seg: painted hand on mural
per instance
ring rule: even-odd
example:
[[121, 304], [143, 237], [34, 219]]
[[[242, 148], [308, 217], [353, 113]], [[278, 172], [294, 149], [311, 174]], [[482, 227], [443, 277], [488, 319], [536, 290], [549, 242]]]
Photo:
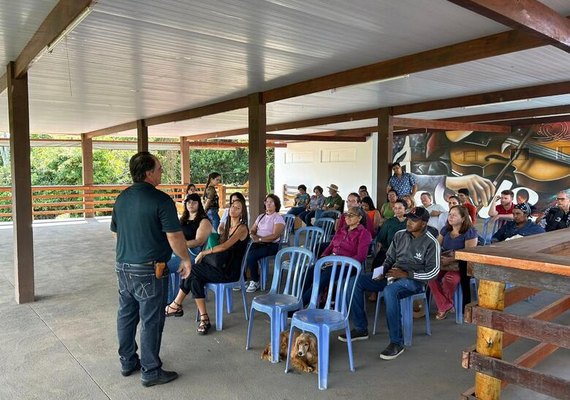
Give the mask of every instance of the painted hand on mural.
[[446, 177], [446, 187], [456, 193], [459, 189], [464, 188], [469, 189], [474, 205], [482, 205], [487, 206], [494, 196], [495, 190], [494, 184], [488, 179], [475, 174], [466, 175], [457, 177]]

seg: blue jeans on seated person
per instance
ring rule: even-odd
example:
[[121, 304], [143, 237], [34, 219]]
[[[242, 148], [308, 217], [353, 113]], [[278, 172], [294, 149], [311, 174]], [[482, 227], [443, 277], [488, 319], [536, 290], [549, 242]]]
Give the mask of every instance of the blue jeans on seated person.
[[405, 278], [398, 279], [387, 286], [387, 279], [377, 280], [372, 280], [372, 274], [368, 273], [360, 276], [356, 284], [350, 312], [350, 320], [354, 328], [358, 331], [366, 331], [368, 327], [364, 298], [365, 291], [376, 292], [383, 290], [383, 295], [386, 306], [386, 314], [387, 324], [389, 332], [390, 342], [403, 346], [403, 336], [401, 322], [401, 318], [400, 299], [422, 292], [425, 287], [424, 283], [413, 279]]
[[287, 213], [287, 214], [291, 214], [297, 216], [298, 216], [307, 209], [303, 206], [298, 206], [300, 207], [294, 206], [296, 207], [291, 207]]
[[338, 216], [337, 212], [336, 211], [334, 212], [322, 210], [316, 210], [315, 217], [315, 219], [324, 218], [332, 218], [336, 220]]
[[246, 262], [247, 267], [250, 271], [250, 276], [252, 281], [259, 282], [260, 278], [259, 270], [258, 265], [258, 261], [266, 257], [276, 255], [279, 250], [279, 243], [253, 243], [249, 251]]
[[119, 303], [117, 319], [117, 330], [119, 346], [119, 355], [123, 370], [134, 369], [138, 361], [136, 337], [137, 325], [141, 322], [140, 337], [140, 361], [142, 368], [142, 379], [149, 380], [157, 378], [161, 370], [162, 363], [159, 355], [165, 318], [164, 309], [166, 305], [166, 300], [168, 284], [168, 277], [164, 276], [158, 279], [155, 277], [154, 266], [147, 266], [121, 263], [117, 262], [115, 268], [118, 281]]
[[312, 226], [311, 221], [311, 220], [315, 215], [315, 211], [307, 211], [305, 210], [298, 215], [299, 218], [304, 221], [307, 226]]

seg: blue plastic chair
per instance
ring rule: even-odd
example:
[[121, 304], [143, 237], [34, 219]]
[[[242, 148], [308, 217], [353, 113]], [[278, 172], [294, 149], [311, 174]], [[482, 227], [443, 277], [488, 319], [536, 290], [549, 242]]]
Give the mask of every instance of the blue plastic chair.
[[244, 308], [245, 319], [248, 320], [248, 311], [246, 296], [246, 291], [244, 277], [247, 256], [252, 243], [249, 241], [242, 261], [240, 273], [238, 281], [225, 283], [207, 283], [204, 288], [215, 293], [216, 324], [216, 330], [221, 331], [223, 326], [224, 296], [226, 297], [227, 309], [227, 314], [231, 313], [233, 309], [232, 290], [235, 287], [239, 287], [241, 290], [242, 299]]
[[[290, 234], [293, 229], [295, 220], [295, 216], [291, 214], [286, 214], [281, 216], [285, 219], [285, 228], [281, 236], [279, 243], [279, 248], [289, 245]], [[269, 266], [269, 260], [276, 256], [270, 256], [259, 260], [261, 289], [264, 291], [266, 290], [266, 286]]]
[[323, 244], [324, 242], [328, 242], [331, 240], [333, 231], [335, 224], [335, 220], [332, 218], [328, 218], [324, 217], [326, 218], [321, 218], [316, 220], [314, 224], [314, 226], [322, 228], [324, 230], [324, 234], [322, 240]]
[[[180, 274], [177, 272], [171, 272], [169, 275], [169, 282], [168, 289], [167, 304], [172, 303], [175, 299], [177, 295], [180, 288]], [[193, 264], [196, 257], [203, 248], [199, 245], [198, 247], [191, 248], [187, 249]], [[168, 264], [169, 269], [171, 269], [171, 263], [178, 259], [178, 263], [180, 260], [177, 256], [173, 254]], [[178, 268], [177, 264], [174, 268]]]
[[302, 247], [307, 249], [312, 252], [315, 257], [317, 256], [315, 253], [320, 243], [322, 243], [322, 239], [325, 233], [323, 229], [315, 226], [310, 227], [305, 227], [301, 228], [295, 233], [294, 240], [294, 247]]
[[[413, 326], [413, 304], [415, 300], [422, 299], [424, 300], [424, 308], [426, 312], [425, 316], [426, 322], [426, 334], [431, 336], [431, 327], [429, 317], [429, 306], [426, 293], [425, 291], [405, 298], [400, 300], [401, 320], [404, 338], [404, 346], [411, 346], [412, 342]], [[380, 314], [380, 303], [383, 296], [383, 291], [379, 291], [377, 295], [376, 309], [374, 318], [373, 331], [374, 336], [376, 333], [377, 322]]]
[[[279, 251], [276, 256], [272, 285], [268, 294], [256, 296], [253, 300], [250, 311], [246, 342], [246, 350], [249, 350], [255, 310], [267, 314], [270, 318], [271, 344], [272, 354], [272, 363], [279, 363], [280, 332], [286, 329], [288, 312], [298, 310], [302, 308], [302, 298], [303, 288], [308, 269], [313, 262], [314, 257], [312, 252], [309, 249], [297, 247], [289, 247]], [[285, 269], [287, 272], [284, 289], [280, 292], [282, 273]], [[287, 257], [287, 268], [284, 267], [284, 262]]]
[[462, 289], [461, 284], [458, 284], [456, 289], [454, 293], [454, 306], [456, 313], [456, 324], [463, 324], [463, 293]]
[[[318, 356], [318, 386], [320, 390], [327, 389], [327, 383], [329, 363], [330, 332], [344, 329], [346, 334], [350, 370], [354, 372], [354, 367], [350, 329], [348, 319], [356, 282], [362, 270], [361, 264], [352, 258], [340, 256], [328, 256], [318, 260], [314, 269], [314, 279], [309, 308], [294, 312], [291, 323], [285, 372], [289, 372], [290, 353], [293, 342], [293, 334], [295, 328], [313, 333], [317, 337]], [[324, 309], [317, 309], [321, 268], [327, 263], [331, 263], [332, 272], [329, 284], [329, 288]], [[337, 292], [334, 299], [332, 298], [333, 292]], [[336, 286], [336, 290], [332, 289]]]
[[424, 290], [423, 292], [404, 298], [400, 300], [401, 316], [401, 320], [403, 329], [404, 343], [405, 346], [412, 346], [413, 324], [413, 304], [415, 300], [423, 300], [425, 309], [426, 335], [431, 336], [430, 316], [429, 311], [429, 305], [426, 293]]

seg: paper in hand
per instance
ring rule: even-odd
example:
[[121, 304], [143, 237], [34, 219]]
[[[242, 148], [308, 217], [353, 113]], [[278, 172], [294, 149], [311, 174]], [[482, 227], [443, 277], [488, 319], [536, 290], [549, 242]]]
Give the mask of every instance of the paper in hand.
[[373, 271], [372, 279], [377, 279], [381, 277], [383, 275], [384, 271], [384, 266], [380, 266], [376, 268]]

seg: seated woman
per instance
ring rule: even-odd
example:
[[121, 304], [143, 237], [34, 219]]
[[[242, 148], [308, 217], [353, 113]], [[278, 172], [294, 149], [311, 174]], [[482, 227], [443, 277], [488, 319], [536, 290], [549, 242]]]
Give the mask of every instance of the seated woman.
[[295, 197], [295, 206], [291, 207], [287, 214], [291, 214], [297, 216], [306, 210], [310, 200], [310, 196], [306, 192], [307, 188], [303, 183], [297, 187], [299, 192]]
[[323, 188], [317, 185], [313, 189], [314, 195], [310, 199], [309, 203], [305, 211], [301, 212], [298, 216], [300, 219], [304, 221], [307, 226], [311, 226], [311, 220], [315, 215], [316, 211], [320, 209], [324, 205], [325, 197], [323, 194]]
[[[370, 233], [366, 227], [367, 215], [360, 207], [350, 207], [345, 215], [346, 224], [337, 231], [329, 245], [322, 253], [320, 257], [332, 255], [351, 257], [364, 265], [368, 254], [368, 250], [372, 239]], [[303, 295], [303, 304], [308, 305], [311, 296], [313, 277], [313, 268], [310, 268], [306, 277]], [[326, 268], [321, 271], [321, 276], [319, 288], [319, 293], [328, 285], [332, 272], [332, 268]]]
[[461, 279], [458, 262], [455, 259], [455, 250], [473, 247], [477, 245], [478, 234], [471, 222], [468, 210], [462, 206], [453, 206], [449, 212], [447, 224], [443, 227], [438, 236], [438, 240], [441, 246], [441, 255], [440, 272], [436, 278], [427, 282], [437, 306], [438, 311], [436, 315], [436, 319], [441, 320], [445, 319], [448, 313], [454, 311], [453, 298], [454, 300], [454, 293]]
[[406, 211], [408, 211], [415, 207], [415, 202], [414, 198], [410, 195], [405, 195], [401, 197], [406, 203], [407, 204]]
[[241, 265], [247, 246], [249, 230], [245, 222], [247, 218], [247, 210], [245, 202], [236, 199], [230, 207], [230, 217], [226, 222], [226, 228], [221, 238], [221, 243], [211, 249], [200, 252], [197, 256], [189, 277], [182, 280], [179, 291], [174, 301], [166, 306], [165, 313], [166, 317], [173, 316], [180, 317], [183, 315], [182, 302], [191, 291], [195, 300], [200, 316], [199, 325], [197, 329], [198, 334], [203, 335], [207, 334], [211, 326], [206, 307], [204, 287], [206, 283], [217, 283], [238, 281], [241, 270]]
[[383, 224], [385, 220], [386, 220], [394, 216], [393, 208], [393, 205], [398, 198], [397, 193], [394, 189], [390, 189], [387, 194], [387, 202], [386, 202], [381, 206], [379, 210], [381, 218], [381, 224]]
[[285, 222], [282, 216], [278, 213], [281, 206], [280, 198], [272, 193], [266, 196], [264, 203], [265, 213], [259, 215], [251, 228], [251, 238], [253, 243], [248, 254], [247, 261], [247, 268], [250, 272], [251, 280], [246, 291], [251, 293], [260, 289], [258, 261], [266, 257], [276, 255], [279, 249], [279, 240], [285, 228]]
[[382, 219], [379, 211], [375, 208], [373, 200], [369, 196], [365, 196], [361, 201], [362, 207], [369, 217], [372, 222], [373, 220], [373, 232], [376, 233], [378, 232], [378, 228], [380, 227]]
[[[218, 235], [222, 235], [225, 229], [225, 224], [227, 220], [229, 217], [229, 212], [231, 204], [236, 200], [241, 199], [245, 204], [246, 202], [245, 198], [243, 194], [239, 192], [235, 192], [230, 195], [229, 202], [226, 206], [226, 207], [220, 221], [220, 224], [218, 228]], [[248, 221], [244, 221], [245, 224], [249, 226], [249, 222]]]
[[[209, 236], [212, 232], [213, 227], [203, 207], [199, 193], [195, 193], [187, 195], [184, 201], [184, 211], [180, 219], [182, 229], [190, 255], [193, 261], [207, 241]], [[168, 267], [171, 273], [177, 272], [181, 261], [178, 256], [174, 255], [168, 263]]]

